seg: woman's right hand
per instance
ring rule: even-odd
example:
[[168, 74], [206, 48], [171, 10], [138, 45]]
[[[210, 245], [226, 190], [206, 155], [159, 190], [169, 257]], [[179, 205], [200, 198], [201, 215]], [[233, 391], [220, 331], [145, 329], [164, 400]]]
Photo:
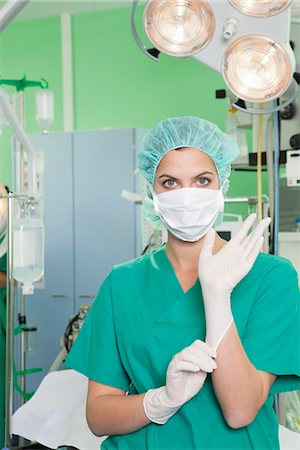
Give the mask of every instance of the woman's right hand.
[[201, 389], [207, 376], [207, 373], [211, 373], [217, 366], [213, 358], [216, 358], [216, 351], [203, 341], [195, 340], [192, 344], [173, 356], [167, 370], [166, 379], [166, 385], [159, 388], [147, 391], [144, 397], [143, 402], [145, 414], [150, 421], [160, 424], [164, 424], [170, 417], [174, 415], [181, 406], [197, 394]]
[[196, 340], [191, 345], [174, 355], [167, 369], [166, 382], [166, 401], [173, 406], [181, 406], [193, 397], [199, 392], [203, 385], [208, 373], [211, 373], [217, 366], [213, 358], [216, 358], [216, 351], [207, 344], [200, 340]]

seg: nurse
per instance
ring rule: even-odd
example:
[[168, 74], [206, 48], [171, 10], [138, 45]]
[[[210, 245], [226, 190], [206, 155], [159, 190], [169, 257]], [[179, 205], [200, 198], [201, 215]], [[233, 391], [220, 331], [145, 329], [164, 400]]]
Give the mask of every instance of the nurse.
[[263, 220], [249, 233], [256, 217], [251, 214], [245, 221], [240, 231], [227, 243], [216, 234], [213, 227], [222, 214], [230, 170], [230, 163], [239, 154], [235, 142], [210, 122], [196, 117], [179, 117], [162, 121], [145, 136], [139, 151], [139, 170], [149, 183], [149, 197], [145, 202], [147, 216], [168, 229], [168, 241], [162, 247], [134, 260], [113, 267], [104, 282], [65, 364], [89, 377], [87, 404], [87, 421], [92, 432], [99, 436], [110, 435], [102, 444], [101, 449], [179, 449], [279, 449], [277, 417], [273, 409], [274, 393], [300, 389], [300, 306], [297, 274], [289, 261], [275, 256], [260, 253], [264, 232], [270, 223], [270, 219]]

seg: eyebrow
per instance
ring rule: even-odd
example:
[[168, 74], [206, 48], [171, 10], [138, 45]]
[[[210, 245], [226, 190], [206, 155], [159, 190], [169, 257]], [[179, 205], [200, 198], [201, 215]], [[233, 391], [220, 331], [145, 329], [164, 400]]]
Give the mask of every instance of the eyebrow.
[[[212, 172], [208, 171], [205, 171], [193, 177], [194, 178], [199, 178], [199, 177], [207, 174], [214, 175]], [[165, 177], [175, 179], [173, 180], [178, 180], [177, 178], [171, 175], [165, 174], [163, 174], [159, 176], [158, 179]]]

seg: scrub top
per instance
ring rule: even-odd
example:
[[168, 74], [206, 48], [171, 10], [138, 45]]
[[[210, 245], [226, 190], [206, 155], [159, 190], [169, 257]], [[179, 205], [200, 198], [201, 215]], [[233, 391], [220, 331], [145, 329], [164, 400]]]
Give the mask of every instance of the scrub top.
[[[272, 407], [275, 393], [300, 389], [300, 304], [297, 274], [290, 262], [282, 258], [260, 253], [255, 263], [248, 275], [234, 288], [231, 297], [232, 312], [241, 341], [250, 361], [257, 369], [279, 375], [271, 388], [268, 398], [251, 424], [234, 430], [227, 425], [214, 392], [210, 374], [197, 395], [181, 407], [175, 415], [162, 425], [152, 423], [132, 433], [107, 437], [100, 449], [160, 450], [167, 449], [189, 450], [194, 449], [228, 449], [248, 450], [279, 449], [277, 417]], [[110, 386], [128, 391], [130, 395], [165, 385], [167, 368], [172, 356], [197, 339], [205, 340], [205, 317], [202, 293], [199, 279], [185, 294], [181, 287], [163, 246], [133, 261], [115, 266], [105, 280], [66, 361], [66, 365], [84, 374], [91, 379]]]

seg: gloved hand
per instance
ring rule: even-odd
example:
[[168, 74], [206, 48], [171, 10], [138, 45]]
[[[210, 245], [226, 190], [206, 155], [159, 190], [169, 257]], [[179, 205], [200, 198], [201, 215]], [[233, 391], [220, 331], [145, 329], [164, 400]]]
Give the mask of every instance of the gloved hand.
[[143, 402], [144, 410], [147, 417], [153, 422], [160, 424], [164, 424], [169, 418], [175, 414], [180, 407], [198, 393], [203, 385], [208, 373], [212, 372], [217, 366], [214, 360], [216, 353], [211, 347], [202, 341], [196, 339], [192, 344], [173, 356], [167, 370], [166, 379], [166, 385], [159, 388], [147, 391], [144, 397]]
[[231, 310], [230, 297], [233, 288], [245, 277], [252, 267], [257, 257], [264, 240], [263, 234], [271, 222], [270, 218], [263, 219], [254, 229], [251, 234], [247, 236], [249, 230], [255, 221], [257, 214], [250, 214], [234, 237], [219, 251], [213, 255], [212, 252], [215, 240], [216, 233], [214, 229], [210, 229], [206, 236], [200, 253], [198, 266], [200, 283], [202, 289], [206, 319], [206, 341], [212, 348], [216, 349], [232, 323], [233, 319]]

